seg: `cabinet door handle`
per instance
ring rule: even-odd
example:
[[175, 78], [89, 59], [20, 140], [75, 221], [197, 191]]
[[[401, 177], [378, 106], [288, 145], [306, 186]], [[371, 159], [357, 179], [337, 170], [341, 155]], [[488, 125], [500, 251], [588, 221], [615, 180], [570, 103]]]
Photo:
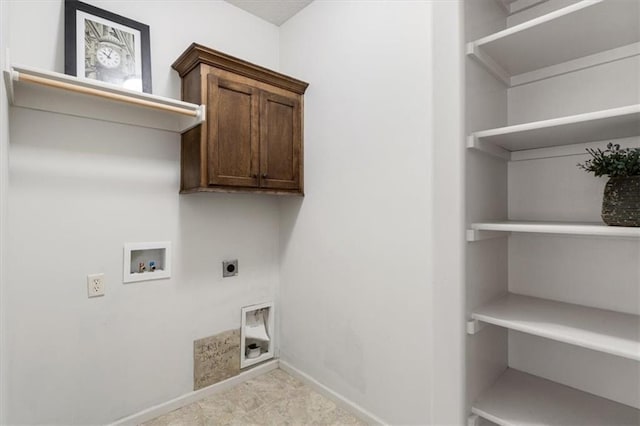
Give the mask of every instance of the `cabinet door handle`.
[[267, 177], [267, 173], [263, 173], [262, 176], [263, 179], [266, 179]]

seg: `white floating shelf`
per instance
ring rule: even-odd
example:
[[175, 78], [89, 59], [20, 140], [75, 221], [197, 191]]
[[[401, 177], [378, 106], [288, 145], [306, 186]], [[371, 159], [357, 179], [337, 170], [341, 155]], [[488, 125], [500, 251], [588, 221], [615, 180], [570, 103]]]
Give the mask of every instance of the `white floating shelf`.
[[172, 99], [126, 89], [98, 81], [78, 78], [64, 74], [27, 67], [14, 65], [8, 70], [4, 70], [5, 82], [10, 103], [15, 106], [75, 116], [176, 132], [181, 133], [203, 122], [205, 118], [205, 106], [193, 104]]
[[511, 158], [510, 152], [517, 151], [552, 147], [638, 136], [640, 136], [640, 104], [636, 104], [617, 108], [552, 119], [475, 132], [468, 137], [467, 146], [507, 159]]
[[[584, 0], [579, 2], [467, 44], [467, 54], [477, 60], [510, 87], [513, 77], [518, 76], [538, 70], [631, 45], [640, 42], [640, 32], [638, 18], [640, 11], [640, 2], [632, 0]], [[630, 53], [616, 52], [617, 55], [626, 56]]]
[[640, 361], [640, 316], [560, 302], [515, 294], [510, 294], [474, 310], [471, 317], [475, 320], [542, 337], [634, 360]]
[[467, 234], [467, 241], [474, 241], [483, 239], [483, 233], [488, 232], [490, 237], [495, 237], [501, 235], [497, 233], [504, 232], [536, 233], [549, 234], [572, 235], [607, 237], [634, 238], [640, 238], [640, 227], [626, 227], [608, 226], [602, 223], [577, 223], [555, 222], [503, 221], [490, 222], [473, 223]]
[[543, 425], [555, 426], [578, 425], [596, 425], [637, 426], [640, 422], [640, 410], [547, 380], [512, 369], [507, 369], [493, 386], [479, 396], [472, 406], [472, 413], [502, 426], [520, 426]]

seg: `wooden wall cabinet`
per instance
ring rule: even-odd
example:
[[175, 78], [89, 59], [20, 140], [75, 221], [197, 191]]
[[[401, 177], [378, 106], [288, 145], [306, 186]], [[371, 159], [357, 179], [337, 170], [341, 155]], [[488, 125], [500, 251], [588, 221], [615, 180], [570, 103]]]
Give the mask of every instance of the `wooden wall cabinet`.
[[206, 105], [206, 122], [182, 134], [181, 157], [181, 193], [204, 192], [252, 192], [303, 195], [303, 95], [309, 84], [194, 43], [172, 65], [182, 79], [182, 100]]

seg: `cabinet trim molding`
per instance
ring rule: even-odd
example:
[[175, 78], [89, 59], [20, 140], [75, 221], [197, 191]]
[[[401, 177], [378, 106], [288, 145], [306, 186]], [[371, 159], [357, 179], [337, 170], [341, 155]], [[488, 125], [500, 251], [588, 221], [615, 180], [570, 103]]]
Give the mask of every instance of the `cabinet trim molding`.
[[172, 64], [172, 68], [178, 72], [181, 78], [183, 77], [200, 64], [205, 64], [262, 82], [291, 91], [300, 95], [304, 94], [308, 86], [308, 83], [248, 62], [232, 56], [198, 44], [193, 42], [182, 55]]

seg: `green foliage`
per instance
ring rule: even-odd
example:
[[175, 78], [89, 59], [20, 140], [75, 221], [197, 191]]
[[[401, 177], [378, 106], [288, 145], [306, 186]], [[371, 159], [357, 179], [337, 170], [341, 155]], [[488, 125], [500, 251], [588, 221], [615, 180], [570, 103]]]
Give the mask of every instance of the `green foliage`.
[[608, 143], [606, 150], [586, 148], [586, 150], [593, 158], [586, 161], [582, 164], [578, 164], [578, 167], [588, 172], [592, 172], [597, 176], [621, 177], [640, 176], [640, 148], [629, 148], [621, 149], [619, 144]]

